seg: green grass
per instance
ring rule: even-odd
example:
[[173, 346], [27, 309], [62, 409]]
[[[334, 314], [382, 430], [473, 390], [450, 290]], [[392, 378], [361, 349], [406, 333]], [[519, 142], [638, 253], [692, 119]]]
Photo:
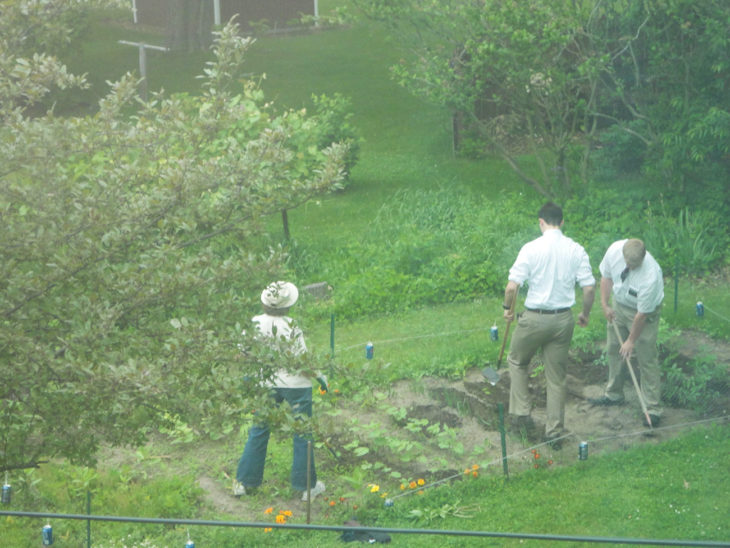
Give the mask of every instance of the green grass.
[[[323, 522], [336, 525], [355, 515], [366, 525], [381, 527], [553, 535], [720, 541], [730, 539], [728, 521], [730, 482], [726, 463], [730, 449], [726, 426], [698, 427], [669, 442], [637, 446], [623, 452], [589, 456], [588, 460], [513, 474], [508, 482], [503, 479], [499, 465], [493, 470], [481, 470], [480, 476], [425, 490], [422, 494], [396, 497], [392, 508], [385, 508], [380, 493], [370, 493], [365, 486], [354, 500], [361, 506], [356, 511], [349, 502], [340, 503], [332, 484], [329, 493], [337, 502]], [[273, 517], [264, 513], [271, 492], [255, 495], [260, 510], [252, 515], [213, 516], [208, 509], [200, 508], [201, 494], [189, 475], [178, 475], [182, 461], [175, 466], [159, 461], [153, 464], [144, 461], [149, 478], [127, 468], [97, 473], [81, 469], [74, 471], [65, 465], [49, 465], [39, 474], [33, 487], [16, 488], [15, 504], [26, 501], [30, 490], [44, 495], [41, 501], [35, 500], [38, 510], [85, 513], [87, 485], [94, 490], [92, 511], [118, 515], [139, 515], [165, 517], [193, 517], [236, 521], [273, 522]], [[165, 527], [157, 525], [92, 524], [93, 546], [144, 546], [143, 539], [149, 537], [148, 546], [183, 546], [188, 529], [197, 546], [235, 547], [243, 545], [270, 546], [293, 545], [340, 546], [336, 533], [275, 530], [268, 534], [256, 529], [238, 529], [222, 527]], [[41, 525], [39, 521], [0, 517], [5, 545], [23, 547], [37, 545]], [[394, 534], [394, 546], [420, 546], [426, 541], [441, 546], [481, 546], [490, 543], [490, 539]], [[80, 546], [85, 538], [85, 522], [53, 521], [59, 545]], [[267, 473], [285, 475], [288, 469], [283, 458], [277, 456]], [[523, 542], [501, 538], [493, 540], [499, 546], [518, 546]], [[286, 454], [286, 445], [279, 447], [274, 439], [273, 454]], [[291, 523], [304, 523], [304, 514], [293, 515]], [[204, 465], [199, 462], [191, 467], [191, 472]], [[320, 508], [329, 506], [320, 499]], [[534, 545], [550, 545], [541, 540]]]
[[[393, 509], [383, 509], [382, 499], [365, 491], [360, 497], [361, 508], [337, 507], [323, 521], [337, 525], [355, 513], [364, 523], [382, 526], [628, 537], [730, 540], [727, 522], [730, 479], [726, 462], [730, 447], [727, 425], [709, 429], [699, 428], [661, 445], [650, 444], [564, 466], [519, 473], [505, 483], [496, 469], [477, 478], [398, 499]], [[411, 97], [388, 78], [388, 67], [400, 54], [381, 32], [365, 26], [302, 35], [259, 38], [251, 51], [247, 67], [254, 74], [266, 73], [263, 90], [282, 108], [308, 107], [311, 94], [340, 92], [352, 98], [354, 121], [365, 137], [361, 157], [347, 189], [289, 212], [292, 237], [329, 255], [362, 236], [381, 208], [402, 190], [448, 188], [490, 197], [502, 191], [528, 207], [532, 199], [519, 197], [526, 190], [502, 161], [492, 158], [472, 162], [452, 157], [449, 112]], [[360, 375], [366, 365], [364, 343], [375, 342], [375, 359], [367, 366], [383, 381], [429, 375], [459, 376], [466, 367], [496, 362], [500, 344], [489, 340], [488, 329], [495, 321], [504, 335], [500, 294], [351, 320], [335, 319], [335, 357], [347, 375]], [[35, 510], [82, 512], [86, 485], [95, 488], [93, 512], [222, 518], [205, 505], [191, 478], [200, 469], [219, 480], [238, 455], [244, 432], [219, 448], [191, 449], [192, 455], [161, 445], [162, 454], [173, 454], [177, 467], [145, 458], [135, 466], [113, 470], [102, 461], [98, 474], [89, 477], [83, 469], [73, 470], [66, 465], [50, 465], [18, 488], [13, 502]], [[119, 39], [160, 43], [161, 36], [97, 22], [84, 40], [68, 57], [70, 70], [87, 73], [93, 89], [76, 95], [66, 95], [58, 107], [78, 113], [92, 105], [106, 90], [105, 80], [115, 80], [128, 70], [137, 70], [137, 50], [117, 43]], [[677, 313], [673, 311], [674, 288], [667, 284], [664, 317], [674, 328], [699, 328], [717, 337], [730, 337], [725, 317], [730, 304], [726, 281], [705, 282], [683, 278], [680, 282]], [[197, 546], [286, 545], [341, 546], [334, 533], [196, 528], [191, 531]], [[209, 55], [153, 52], [148, 59], [150, 89], [196, 92], [196, 79]], [[185, 528], [101, 526], [94, 526], [95, 546], [121, 546], [129, 533], [128, 545], [151, 546], [182, 546], [186, 537]], [[323, 353], [330, 350], [329, 312], [325, 303], [314, 315], [300, 308], [310, 347]], [[37, 546], [41, 523], [1, 517], [3, 542], [16, 546]], [[392, 544], [412, 547], [428, 541], [440, 546], [519, 545], [518, 541], [398, 535]], [[285, 485], [288, 474], [288, 444], [273, 442], [267, 477], [284, 477], [277, 485]], [[84, 525], [54, 524], [59, 544], [82, 546]], [[605, 326], [597, 303], [589, 330], [576, 341], [585, 346], [603, 337]], [[335, 485], [368, 481], [356, 470], [339, 469]], [[281, 220], [274, 216], [269, 222], [272, 242], [281, 239]], [[701, 321], [694, 314], [696, 300], [704, 300], [708, 311]], [[284, 496], [283, 488], [260, 493], [262, 509], [267, 495]], [[243, 521], [264, 519], [258, 515], [221, 517]], [[453, 517], [454, 508], [472, 514], [471, 518]], [[324, 11], [340, 3], [330, 0], [319, 7]], [[414, 509], [426, 518], [413, 520]], [[180, 473], [181, 463], [190, 473]]]

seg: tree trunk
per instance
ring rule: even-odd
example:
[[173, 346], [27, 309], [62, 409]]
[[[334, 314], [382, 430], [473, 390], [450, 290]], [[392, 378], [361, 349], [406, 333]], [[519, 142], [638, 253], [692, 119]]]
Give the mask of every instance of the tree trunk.
[[168, 31], [169, 47], [174, 50], [185, 51], [191, 51], [208, 48], [212, 44], [213, 7], [209, 0], [168, 0]]

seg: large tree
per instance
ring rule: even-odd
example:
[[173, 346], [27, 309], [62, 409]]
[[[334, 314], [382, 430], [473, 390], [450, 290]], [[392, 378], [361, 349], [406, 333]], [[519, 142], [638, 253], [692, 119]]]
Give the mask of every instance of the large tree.
[[204, 70], [200, 95], [155, 96], [147, 103], [136, 96], [137, 81], [130, 74], [113, 84], [93, 116], [30, 115], [33, 106], [57, 86], [84, 85], [82, 78], [70, 76], [55, 58], [32, 46], [15, 24], [24, 18], [37, 24], [34, 35], [67, 37], [61, 18], [47, 19], [47, 7], [89, 7], [83, 2], [18, 2], [3, 2], [0, 25], [0, 215], [4, 232], [0, 251], [0, 470], [37, 465], [42, 459], [59, 455], [79, 462], [92, 463], [99, 442], [138, 443], [149, 428], [176, 417], [211, 430], [226, 428], [242, 409], [241, 378], [247, 368], [258, 372], [266, 356], [257, 363], [237, 358], [236, 338], [262, 287], [282, 272], [282, 252], [261, 246], [258, 229], [263, 218], [339, 186], [345, 146], [317, 147], [318, 121], [301, 111], [272, 112], [256, 82], [238, 79], [250, 39], [242, 39], [231, 24], [218, 33], [214, 59]]
[[452, 109], [457, 132], [472, 133], [480, 145], [498, 151], [531, 187], [544, 196], [567, 196], [590, 178], [591, 153], [602, 145], [597, 134], [609, 128], [615, 135], [602, 143], [607, 146], [626, 143], [615, 155], [628, 154], [634, 161], [633, 166], [642, 168], [662, 184], [670, 184], [686, 198], [695, 195], [688, 183], [704, 181], [709, 172], [715, 181], [726, 179], [730, 111], [727, 37], [730, 33], [730, 3], [720, 0], [534, 0], [526, 3], [506, 0], [353, 0], [366, 14], [388, 25], [409, 54], [393, 71], [404, 87]]

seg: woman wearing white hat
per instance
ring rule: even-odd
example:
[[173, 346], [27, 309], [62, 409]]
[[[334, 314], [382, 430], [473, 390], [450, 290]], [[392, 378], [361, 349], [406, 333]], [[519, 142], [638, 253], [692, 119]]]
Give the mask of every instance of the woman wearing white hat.
[[[280, 281], [271, 284], [263, 291], [261, 297], [264, 313], [251, 318], [259, 334], [273, 343], [278, 350], [289, 352], [296, 356], [303, 354], [307, 350], [302, 332], [288, 315], [289, 308], [298, 300], [298, 289], [293, 283]], [[239, 462], [233, 492], [235, 496], [246, 495], [246, 489], [256, 488], [262, 484], [264, 467], [270, 431], [266, 424], [252, 426], [249, 431], [248, 439]], [[312, 415], [312, 384], [310, 378], [299, 373], [286, 371], [281, 369], [267, 386], [272, 387], [272, 394], [277, 404], [287, 401], [291, 406], [295, 414]], [[291, 482], [294, 489], [303, 492], [302, 500], [307, 502], [307, 456], [308, 440], [301, 436], [294, 434]], [[310, 493], [312, 498], [325, 491], [324, 483], [317, 480], [313, 453], [310, 457]], [[326, 387], [326, 379], [321, 375], [322, 382]]]

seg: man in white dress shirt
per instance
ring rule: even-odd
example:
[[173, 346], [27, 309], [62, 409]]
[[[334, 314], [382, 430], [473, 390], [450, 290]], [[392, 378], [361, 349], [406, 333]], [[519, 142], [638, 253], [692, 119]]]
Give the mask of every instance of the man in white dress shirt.
[[511, 379], [509, 410], [512, 422], [522, 429], [532, 429], [531, 408], [528, 387], [529, 364], [536, 352], [542, 350], [547, 386], [547, 417], [545, 427], [545, 439], [558, 449], [563, 435], [568, 352], [575, 323], [571, 309], [575, 302], [575, 285], [579, 285], [583, 292], [582, 310], [578, 316], [579, 326], [587, 326], [595, 294], [595, 281], [587, 254], [583, 247], [562, 233], [563, 217], [562, 208], [549, 201], [540, 210], [538, 216], [542, 236], [524, 245], [510, 271], [504, 299], [504, 317], [511, 321], [510, 305], [522, 284], [527, 282], [529, 287], [525, 303], [526, 310], [518, 316], [517, 326], [513, 334], [507, 360]]
[[[638, 364], [641, 391], [652, 425], [657, 427], [662, 413], [660, 398], [661, 387], [657, 345], [658, 325], [664, 295], [662, 270], [656, 261], [646, 249], [642, 239], [625, 239], [613, 243], [608, 249], [599, 267], [602, 278], [600, 284], [601, 307], [608, 322], [607, 337], [607, 356], [609, 368], [609, 378], [604, 396], [591, 402], [595, 405], [619, 405], [624, 403], [623, 387], [628, 375], [624, 362], [627, 357], [635, 359], [632, 365]], [[613, 327], [615, 321], [624, 342], [620, 344]]]

